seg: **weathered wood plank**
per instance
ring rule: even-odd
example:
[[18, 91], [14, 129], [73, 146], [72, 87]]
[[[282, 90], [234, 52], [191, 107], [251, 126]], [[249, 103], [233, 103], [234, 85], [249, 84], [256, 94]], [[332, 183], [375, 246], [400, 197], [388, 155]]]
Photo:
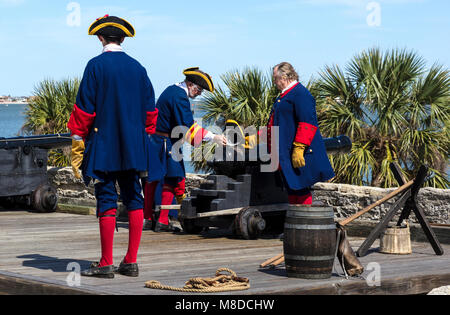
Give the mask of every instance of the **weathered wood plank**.
[[[69, 273], [66, 266], [71, 262], [77, 262], [85, 269], [91, 261], [98, 260], [100, 253], [100, 244], [97, 218], [90, 216], [80, 216], [60, 213], [48, 214], [40, 214], [25, 212], [0, 212], [0, 270], [4, 279], [0, 278], [0, 291], [9, 289], [11, 293], [60, 294], [96, 293], [101, 294], [177, 295], [181, 293], [148, 289], [143, 286], [147, 280], [157, 280], [164, 284], [180, 287], [191, 277], [212, 277], [218, 268], [225, 267], [232, 269], [239, 275], [250, 279], [251, 290], [228, 293], [220, 293], [220, 295], [247, 294], [408, 294], [424, 293], [434, 288], [448, 283], [450, 255], [436, 256], [428, 243], [413, 243], [413, 254], [405, 256], [379, 254], [375, 249], [379, 245], [377, 240], [366, 257], [360, 259], [365, 267], [373, 261], [381, 266], [381, 286], [373, 288], [368, 286], [365, 280], [347, 280], [339, 276], [342, 272], [336, 261], [333, 278], [325, 280], [308, 280], [287, 278], [283, 265], [273, 269], [262, 269], [258, 267], [261, 262], [282, 252], [283, 244], [279, 239], [273, 238], [254, 240], [241, 240], [232, 238], [228, 232], [212, 230], [202, 235], [144, 232], [138, 258], [141, 275], [137, 278], [130, 278], [119, 275], [113, 280], [105, 279], [81, 278], [81, 288], [71, 288], [65, 283]], [[119, 222], [119, 233], [115, 233], [114, 252], [114, 260], [117, 265], [127, 250], [128, 238], [127, 222]], [[363, 242], [363, 238], [353, 238], [351, 243], [355, 249]], [[370, 271], [366, 271], [362, 276], [367, 276]], [[450, 246], [446, 246], [447, 252]]]

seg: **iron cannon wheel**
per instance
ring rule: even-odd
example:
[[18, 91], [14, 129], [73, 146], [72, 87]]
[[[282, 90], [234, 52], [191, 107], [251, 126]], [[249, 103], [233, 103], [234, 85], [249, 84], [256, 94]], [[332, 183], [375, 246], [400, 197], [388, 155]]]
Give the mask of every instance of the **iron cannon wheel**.
[[260, 211], [254, 208], [244, 208], [236, 215], [233, 228], [233, 232], [237, 235], [239, 235], [245, 239], [249, 240], [258, 238], [266, 227], [266, 223], [261, 214]]
[[57, 193], [56, 189], [52, 186], [48, 184], [42, 184], [32, 193], [31, 198], [31, 203], [34, 209], [35, 209], [39, 212], [43, 213], [47, 213], [56, 211], [57, 203], [58, 199], [57, 197]]
[[184, 232], [188, 234], [199, 234], [203, 229], [203, 227], [195, 225], [195, 219], [180, 219], [180, 224]]

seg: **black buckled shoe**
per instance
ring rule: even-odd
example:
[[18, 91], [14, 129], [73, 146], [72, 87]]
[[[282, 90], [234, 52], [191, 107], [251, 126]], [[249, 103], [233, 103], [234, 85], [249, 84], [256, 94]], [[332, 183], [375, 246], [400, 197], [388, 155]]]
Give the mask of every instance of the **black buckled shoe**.
[[170, 222], [168, 225], [157, 222], [155, 226], [154, 232], [179, 232], [181, 231], [178, 227], [174, 227]]
[[143, 231], [147, 231], [154, 230], [155, 228], [154, 220], [149, 220], [145, 219], [144, 222], [143, 227]]
[[139, 271], [138, 264], [136, 263], [127, 264], [122, 261], [119, 266], [115, 270], [115, 272], [125, 276], [134, 277], [138, 277], [139, 275]]
[[90, 268], [83, 271], [81, 273], [82, 276], [91, 277], [103, 278], [107, 278], [111, 279], [114, 278], [114, 269], [113, 265], [108, 266], [100, 267], [98, 262], [92, 262]]

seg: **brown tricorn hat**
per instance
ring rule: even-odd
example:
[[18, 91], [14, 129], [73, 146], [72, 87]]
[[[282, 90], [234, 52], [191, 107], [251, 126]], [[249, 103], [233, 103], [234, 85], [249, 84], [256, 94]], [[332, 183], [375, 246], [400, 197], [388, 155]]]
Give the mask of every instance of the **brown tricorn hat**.
[[182, 72], [186, 76], [186, 80], [198, 85], [204, 89], [205, 89], [211, 92], [214, 92], [215, 88], [211, 76], [206, 73], [202, 71], [197, 67], [193, 67], [187, 69]]
[[121, 18], [114, 16], [105, 15], [105, 16], [98, 19], [89, 27], [89, 35], [99, 35], [115, 37], [135, 37], [135, 30], [131, 24], [125, 20]]

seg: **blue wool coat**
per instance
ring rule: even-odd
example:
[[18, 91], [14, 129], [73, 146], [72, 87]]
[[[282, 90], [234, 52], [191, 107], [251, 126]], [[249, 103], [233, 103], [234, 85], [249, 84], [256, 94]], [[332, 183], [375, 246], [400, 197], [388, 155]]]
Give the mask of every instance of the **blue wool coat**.
[[155, 111], [155, 99], [153, 87], [144, 67], [124, 52], [106, 52], [90, 60], [85, 70], [77, 96], [76, 105], [83, 111], [89, 114], [97, 114], [85, 142], [86, 148], [84, 154], [82, 168], [84, 179], [88, 184], [91, 178], [102, 180], [105, 173], [131, 170], [140, 172], [148, 170], [148, 137], [145, 130], [147, 112]]
[[[194, 120], [189, 99], [185, 90], [177, 85], [171, 85], [159, 96], [156, 107], [159, 111], [156, 130], [163, 133], [167, 133], [170, 137], [165, 137], [158, 135], [150, 135], [149, 173], [148, 182], [159, 180], [162, 181], [164, 177], [170, 177], [185, 178], [185, 172], [184, 162], [182, 159], [182, 144], [181, 140], [188, 129], [194, 125]], [[178, 127], [178, 132], [172, 134], [174, 127]]]
[[326, 181], [334, 177], [335, 175], [327, 155], [325, 145], [319, 129], [318, 128], [310, 146], [306, 148], [304, 156], [306, 167], [293, 169], [291, 158], [293, 147], [299, 123], [302, 122], [318, 127], [315, 100], [308, 90], [301, 84], [297, 84], [291, 91], [284, 96], [281, 96], [276, 100], [272, 110], [273, 118], [273, 125], [279, 127], [279, 160], [281, 169], [289, 187], [293, 190], [300, 190], [310, 187], [316, 183]]

